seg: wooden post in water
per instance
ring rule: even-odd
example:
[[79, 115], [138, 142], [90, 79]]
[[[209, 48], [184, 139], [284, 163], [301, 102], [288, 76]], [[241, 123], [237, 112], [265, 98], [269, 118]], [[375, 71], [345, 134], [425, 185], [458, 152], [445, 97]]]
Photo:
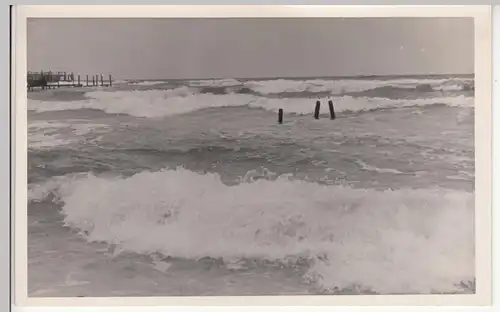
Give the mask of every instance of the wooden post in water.
[[92, 76], [92, 86], [95, 86], [95, 76]]
[[329, 100], [328, 105], [329, 103], [329, 108], [331, 120], [334, 120], [336, 117], [333, 104], [332, 100]]
[[319, 100], [317, 101], [316, 102], [314, 114], [314, 118], [316, 119], [319, 119], [320, 107], [321, 104]]
[[99, 76], [97, 75], [95, 75], [96, 82], [96, 86], [99, 86]]
[[102, 74], [100, 75], [101, 81], [101, 86], [104, 86], [103, 75]]
[[278, 123], [281, 124], [283, 123], [283, 109], [280, 108], [278, 112]]
[[89, 82], [88, 77], [88, 73], [86, 76], [86, 85], [88, 88]]
[[80, 74], [78, 74], [78, 87], [80, 87], [80, 80], [81, 82], [80, 78]]
[[[40, 73], [40, 78], [38, 79], [43, 79], [44, 78], [44, 74], [43, 69]], [[42, 84], [41, 89], [44, 90], [45, 90], [46, 86]]]
[[110, 73], [109, 78], [109, 86], [112, 87], [112, 77]]
[[67, 80], [67, 74], [65, 71], [63, 74], [63, 78], [65, 78], [62, 80], [66, 82]]

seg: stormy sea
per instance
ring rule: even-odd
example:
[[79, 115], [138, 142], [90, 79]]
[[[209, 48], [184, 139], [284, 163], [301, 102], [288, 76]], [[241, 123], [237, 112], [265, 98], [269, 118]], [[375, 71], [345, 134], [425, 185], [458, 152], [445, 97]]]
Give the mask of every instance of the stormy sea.
[[[437, 76], [174, 80], [116, 80], [111, 87], [62, 88], [28, 92], [28, 295], [33, 297], [104, 296], [163, 296], [475, 293], [474, 215], [474, 76]], [[315, 101], [322, 101], [319, 119], [313, 118]], [[332, 100], [337, 118], [331, 121], [327, 101]], [[278, 109], [284, 109], [283, 124], [278, 123]]]

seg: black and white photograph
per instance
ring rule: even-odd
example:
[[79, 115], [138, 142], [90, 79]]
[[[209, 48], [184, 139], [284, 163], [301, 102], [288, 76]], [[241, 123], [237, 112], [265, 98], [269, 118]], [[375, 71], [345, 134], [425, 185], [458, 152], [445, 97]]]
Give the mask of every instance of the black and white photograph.
[[123, 297], [365, 295], [474, 295], [476, 291], [476, 183], [475, 114], [476, 102], [475, 43], [474, 18], [465, 17], [364, 17], [270, 18], [28, 18], [26, 27], [27, 163], [27, 297]]

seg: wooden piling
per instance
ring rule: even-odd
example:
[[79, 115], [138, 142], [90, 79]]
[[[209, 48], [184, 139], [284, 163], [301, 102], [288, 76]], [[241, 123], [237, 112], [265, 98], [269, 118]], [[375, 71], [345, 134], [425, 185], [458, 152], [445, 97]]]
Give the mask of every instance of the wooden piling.
[[83, 75], [79, 73], [75, 74], [74, 72], [61, 72], [63, 71], [54, 72], [50, 70], [45, 71], [35, 72], [27, 72], [27, 88], [29, 92], [39, 88], [43, 90], [47, 89], [50, 90], [62, 87], [77, 87], [94, 86], [111, 87], [113, 83], [111, 74], [109, 74], [109, 82], [108, 84], [108, 78], [104, 78], [104, 74], [98, 74], [92, 75], [92, 82], [90, 82], [90, 74], [85, 74], [85, 85], [83, 79]]
[[314, 118], [316, 119], [319, 119], [320, 108], [321, 104], [319, 100], [317, 101], [316, 102], [314, 114]]
[[280, 108], [278, 112], [278, 123], [281, 124], [283, 123], [283, 109]]
[[331, 120], [334, 120], [336, 117], [333, 104], [332, 100], [329, 100], [328, 105], [329, 103], [329, 108]]

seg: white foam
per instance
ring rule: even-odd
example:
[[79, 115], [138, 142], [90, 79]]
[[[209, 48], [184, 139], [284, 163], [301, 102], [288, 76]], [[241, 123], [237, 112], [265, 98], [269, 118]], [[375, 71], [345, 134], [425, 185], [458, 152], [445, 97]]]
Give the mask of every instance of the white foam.
[[110, 102], [117, 101], [115, 102], [126, 101], [138, 101], [141, 105], [145, 102], [152, 101], [160, 101], [170, 97], [180, 97], [189, 96], [195, 94], [195, 91], [194, 91], [188, 87], [181, 87], [177, 88], [164, 90], [148, 90], [144, 91], [140, 90], [114, 91], [99, 91], [87, 92], [86, 96], [99, 101], [104, 102]]
[[70, 124], [59, 122], [55, 122], [40, 120], [35, 121], [29, 122], [28, 126], [28, 130], [36, 131], [37, 130], [41, 130], [52, 129], [50, 130], [64, 128], [68, 126]]
[[49, 180], [40, 185], [28, 185], [28, 198], [30, 201], [39, 202], [44, 200], [48, 196], [52, 193], [54, 193], [57, 195], [54, 201], [57, 202], [62, 198], [69, 195], [73, 187], [73, 183], [85, 179], [88, 175], [85, 173], [77, 173], [73, 174], [69, 174], [65, 176], [59, 176], [53, 177]]
[[[450, 106], [469, 107], [473, 107], [474, 103], [474, 99], [470, 97], [459, 96], [455, 97], [429, 98], [425, 99], [403, 100], [397, 100], [382, 98], [359, 97], [344, 96], [340, 97], [334, 97], [328, 98], [333, 101], [336, 112], [357, 112], [385, 108], [424, 106], [438, 104], [442, 104]], [[285, 113], [310, 114], [313, 110], [314, 101], [307, 99], [292, 98], [290, 99], [274, 99], [260, 98], [249, 106], [258, 107], [278, 112], [279, 108], [283, 108]], [[327, 110], [327, 106], [326, 99], [322, 99], [322, 113]]]
[[379, 168], [368, 164], [358, 159], [355, 162], [360, 166], [362, 170], [377, 172], [382, 173], [400, 174], [404, 173], [396, 169], [388, 168]]
[[237, 86], [242, 84], [241, 82], [235, 79], [231, 78], [226, 78], [228, 79], [218, 79], [196, 80], [192, 80], [188, 82], [189, 87], [190, 86], [197, 87], [226, 87]]
[[463, 90], [464, 86], [460, 84], [453, 84], [451, 85], [444, 85], [440, 87], [441, 90], [446, 91], [459, 91]]
[[341, 288], [359, 285], [381, 293], [427, 293], [433, 291], [453, 291], [457, 282], [474, 279], [474, 195], [468, 192], [437, 189], [409, 189], [378, 191], [295, 181], [282, 177], [272, 181], [260, 179], [233, 186], [225, 186], [216, 174], [202, 175], [183, 169], [145, 172], [127, 178], [86, 176], [56, 178], [44, 184], [30, 188], [29, 198], [41, 200], [53, 190], [65, 202], [63, 209], [66, 224], [87, 233], [88, 240], [105, 242], [118, 245], [121, 249], [146, 254], [156, 253], [183, 258], [221, 257], [230, 264], [242, 258], [259, 258], [285, 262], [291, 259], [308, 258], [312, 265], [307, 275], [326, 288]]
[[42, 149], [54, 147], [69, 144], [72, 142], [65, 138], [63, 138], [56, 132], [69, 126], [68, 124], [58, 122], [36, 121], [28, 124], [28, 147], [36, 149]]
[[72, 141], [67, 139], [61, 138], [56, 136], [52, 136], [43, 134], [33, 134], [35, 135], [30, 135], [28, 139], [28, 147], [34, 149], [41, 149], [54, 148], [52, 147], [67, 145], [72, 143]]
[[[327, 80], [323, 79], [301, 80], [294, 80], [278, 79], [276, 80], [252, 81], [245, 82], [245, 86], [257, 92], [264, 94], [274, 94], [286, 92], [330, 92], [333, 94], [340, 94], [344, 92], [358, 92], [386, 86], [390, 86], [402, 88], [414, 88], [420, 84], [428, 84], [437, 89], [444, 84], [449, 83], [450, 79], [405, 79], [383, 80], [346, 79], [342, 80]], [[455, 79], [452, 81], [459, 81], [459, 84], [469, 82], [471, 79]]]
[[160, 84], [162, 84], [167, 83], [164, 81], [139, 81], [135, 82], [130, 82], [129, 84], [133, 85], [142, 86], [152, 86]]
[[[86, 93], [91, 99], [69, 102], [48, 102], [28, 100], [28, 109], [39, 112], [46, 111], [90, 109], [96, 109], [115, 114], [119, 113], [142, 117], [160, 117], [186, 113], [206, 108], [236, 106], [246, 106], [264, 109], [277, 112], [282, 107], [286, 113], [309, 114], [313, 111], [314, 100], [301, 98], [268, 98], [252, 95], [231, 93], [225, 95], [199, 94], [186, 87], [168, 90], [130, 91], [118, 91], [114, 92], [102, 91], [97, 91]], [[332, 97], [337, 112], [348, 111], [358, 111], [389, 107], [424, 106], [438, 103], [455, 106], [473, 107], [474, 98], [465, 96], [407, 100], [394, 100], [383, 98], [356, 98], [348, 96]], [[325, 99], [323, 99], [324, 106], [326, 106]]]
[[44, 149], [81, 142], [85, 140], [84, 136], [93, 133], [97, 133], [101, 134], [111, 131], [111, 127], [109, 125], [84, 122], [76, 120], [68, 120], [68, 123], [41, 121], [36, 121], [28, 123], [28, 147], [34, 149]]

